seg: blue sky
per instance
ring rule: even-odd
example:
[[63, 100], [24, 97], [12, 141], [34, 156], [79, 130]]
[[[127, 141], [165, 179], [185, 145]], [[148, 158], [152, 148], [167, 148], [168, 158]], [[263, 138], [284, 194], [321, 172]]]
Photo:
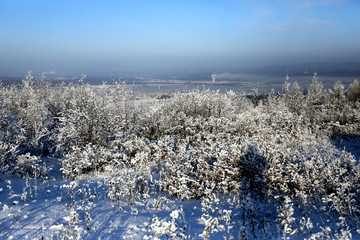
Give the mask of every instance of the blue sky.
[[95, 71], [120, 71], [128, 69], [174, 68], [178, 67], [258, 64], [291, 63], [318, 61], [360, 61], [360, 1], [356, 0], [209, 0], [169, 0], [165, 1], [149, 0], [129, 1], [101, 0], [0, 0], [0, 75], [26, 71], [29, 67], [37, 71], [64, 73]]

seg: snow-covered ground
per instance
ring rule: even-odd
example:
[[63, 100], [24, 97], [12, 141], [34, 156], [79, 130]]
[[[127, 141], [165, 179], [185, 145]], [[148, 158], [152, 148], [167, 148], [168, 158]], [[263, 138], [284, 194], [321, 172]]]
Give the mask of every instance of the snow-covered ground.
[[[285, 200], [285, 205], [278, 204], [266, 201], [266, 195], [263, 199], [250, 195], [242, 196], [236, 195], [219, 198], [196, 200], [181, 200], [164, 194], [151, 196], [146, 194], [132, 204], [124, 204], [119, 201], [111, 201], [107, 195], [108, 174], [89, 174], [75, 181], [71, 181], [61, 177], [61, 173], [54, 159], [43, 158], [47, 164], [55, 163], [48, 179], [44, 180], [27, 179], [4, 175], [0, 175], [0, 239], [302, 239], [306, 238], [311, 239], [360, 239], [357, 231], [348, 227], [348, 232], [338, 229], [347, 229], [343, 224], [350, 224], [336, 214], [332, 216], [327, 214], [316, 206], [307, 210], [307, 217], [303, 216], [303, 210], [289, 199]], [[284, 233], [284, 225], [288, 228]], [[284, 224], [279, 221], [289, 221]], [[236, 200], [241, 197], [241, 201]]]
[[[49, 180], [45, 182], [33, 182], [27, 183], [25, 179], [11, 178], [1, 175], [0, 190], [1, 203], [0, 220], [0, 239], [64, 239], [78, 239], [162, 239], [170, 237], [184, 239], [203, 239], [202, 235], [204, 231], [207, 219], [203, 217], [201, 201], [192, 200], [188, 201], [180, 201], [165, 195], [145, 198], [130, 205], [120, 205], [106, 197], [106, 190], [105, 183], [107, 176], [93, 175], [77, 181], [57, 180]], [[214, 227], [212, 235], [217, 238], [230, 236], [235, 230], [221, 225], [231, 220], [225, 213], [221, 220]]]

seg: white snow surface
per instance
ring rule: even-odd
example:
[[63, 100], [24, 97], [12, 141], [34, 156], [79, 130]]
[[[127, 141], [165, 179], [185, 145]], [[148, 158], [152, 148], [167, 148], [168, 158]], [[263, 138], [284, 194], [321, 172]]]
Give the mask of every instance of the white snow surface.
[[[277, 226], [278, 217], [267, 216], [274, 221], [265, 222], [263, 227], [257, 225], [254, 231], [252, 224], [257, 224], [248, 217], [247, 222], [235, 221], [239, 215], [248, 215], [256, 219], [256, 210], [261, 213], [272, 214], [276, 212], [279, 206], [263, 206], [258, 201], [246, 196], [244, 201], [252, 208], [254, 215], [246, 211], [241, 212], [241, 207], [231, 207], [231, 197], [219, 200], [217, 204], [209, 203], [205, 200], [181, 200], [165, 195], [148, 196], [130, 205], [122, 205], [109, 199], [106, 195], [106, 183], [108, 176], [101, 174], [92, 174], [75, 181], [71, 181], [61, 178], [44, 181], [30, 182], [32, 190], [27, 189], [26, 200], [24, 194], [25, 179], [21, 179], [4, 175], [0, 176], [0, 186], [3, 190], [0, 194], [0, 239], [246, 239], [281, 239], [326, 239], [324, 232], [333, 237], [330, 233], [343, 222], [342, 219], [329, 219], [327, 215], [322, 215], [318, 213], [310, 214], [312, 220], [303, 218], [299, 212], [294, 212], [295, 207], [290, 200], [285, 200], [286, 206], [292, 215], [287, 217], [288, 223], [281, 223], [289, 228], [285, 237]], [[296, 220], [303, 223], [301, 234], [291, 228], [291, 223]], [[358, 235], [345, 233], [341, 239], [360, 239]], [[318, 223], [322, 221], [326, 224], [326, 228]], [[315, 227], [312, 221], [317, 221]]]
[[[74, 188], [74, 200], [69, 195], [69, 189], [75, 181], [59, 180], [51, 180], [37, 183], [37, 197], [32, 188], [32, 198], [21, 200], [25, 180], [11, 177], [11, 184], [13, 192], [5, 191], [0, 192], [0, 239], [58, 239], [66, 235], [66, 239], [160, 239], [167, 234], [176, 236], [176, 232], [192, 239], [203, 239], [199, 235], [205, 227], [200, 223], [201, 213], [200, 201], [172, 202], [169, 197], [167, 202], [162, 203], [156, 209], [153, 204], [159, 200], [160, 196], [151, 197], [127, 206], [121, 206], [107, 198], [104, 183], [106, 176], [92, 175], [77, 181]], [[178, 225], [175, 220], [188, 223], [189, 229], [180, 231]], [[9, 184], [3, 180], [9, 176], [2, 175], [0, 185], [4, 190]], [[90, 220], [86, 217], [88, 211]], [[167, 198], [163, 195], [162, 199]]]

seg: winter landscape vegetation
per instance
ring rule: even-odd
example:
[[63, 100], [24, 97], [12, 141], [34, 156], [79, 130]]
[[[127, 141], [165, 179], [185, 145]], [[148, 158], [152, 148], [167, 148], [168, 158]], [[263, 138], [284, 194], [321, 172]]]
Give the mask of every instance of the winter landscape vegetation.
[[229, 239], [291, 239], [360, 239], [360, 13], [360, 0], [172, 0], [144, 0], [130, 1], [116, 0], [90, 1], [52, 0], [0, 0], [0, 240], [143, 239]]
[[77, 83], [51, 85], [43, 75], [33, 77], [30, 70], [20, 85], [1, 85], [0, 184], [0, 239], [228, 239], [357, 239], [360, 233], [359, 207], [360, 193], [359, 145], [360, 115], [360, 83], [355, 79], [347, 88], [337, 81], [331, 89], [325, 89], [315, 73], [305, 93], [296, 81], [286, 78], [281, 92], [272, 91], [260, 95], [255, 88], [252, 94], [230, 91], [224, 92], [201, 89], [175, 91], [165, 96], [144, 94], [136, 94], [121, 83], [94, 87], [85, 82], [85, 75]]

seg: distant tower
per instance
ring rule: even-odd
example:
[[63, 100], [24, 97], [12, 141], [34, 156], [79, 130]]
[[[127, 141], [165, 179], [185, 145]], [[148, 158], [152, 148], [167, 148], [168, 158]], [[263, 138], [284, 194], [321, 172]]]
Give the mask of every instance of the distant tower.
[[290, 90], [290, 85], [291, 85], [289, 81], [290, 79], [288, 72], [289, 71], [287, 71], [285, 79], [285, 82], [283, 86], [285, 91], [285, 92], [289, 92]]
[[288, 72], [287, 70], [285, 81], [286, 79], [287, 83], [290, 79]]
[[215, 83], [216, 78], [216, 74], [214, 71], [212, 75], [211, 76], [213, 84], [214, 83]]

